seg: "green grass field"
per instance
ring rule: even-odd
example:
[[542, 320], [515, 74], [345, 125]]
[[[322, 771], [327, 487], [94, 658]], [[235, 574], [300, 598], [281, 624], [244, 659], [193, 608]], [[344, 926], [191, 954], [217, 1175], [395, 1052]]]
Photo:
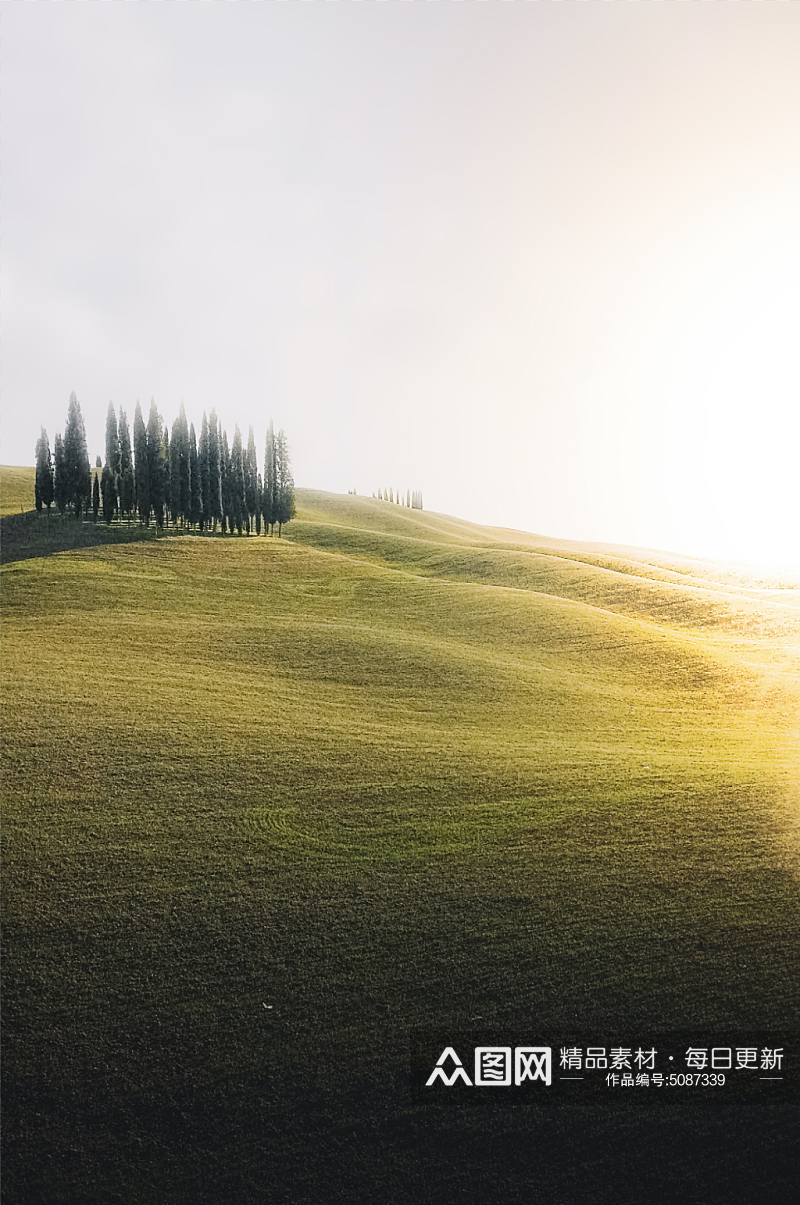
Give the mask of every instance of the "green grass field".
[[[3, 469], [2, 623], [5, 1200], [15, 1202], [374, 1201], [469, 1200], [648, 1201], [599, 1178], [607, 1144], [653, 1142], [633, 1118], [608, 1133], [601, 1118], [568, 1170], [546, 1167], [539, 1195], [500, 1115], [458, 1121], [412, 1103], [405, 1086], [409, 1031], [419, 1027], [631, 1026], [776, 1027], [794, 1024], [798, 994], [800, 592], [797, 581], [663, 554], [561, 543], [350, 496], [298, 491], [298, 515], [282, 540], [108, 531], [18, 512], [33, 505], [33, 470]], [[709, 1149], [728, 1151], [712, 1188], [693, 1196], [675, 1169], [675, 1201], [735, 1201], [742, 1151], [760, 1159], [775, 1202], [788, 1182], [782, 1112], [768, 1142], [748, 1121], [709, 1122]], [[475, 1156], [483, 1134], [509, 1155], [502, 1168]], [[659, 1133], [676, 1144], [696, 1125], [677, 1114]], [[564, 1123], [541, 1118], [542, 1134], [559, 1149]]]
[[25, 512], [34, 508], [34, 471], [28, 467], [0, 466], [0, 517]]

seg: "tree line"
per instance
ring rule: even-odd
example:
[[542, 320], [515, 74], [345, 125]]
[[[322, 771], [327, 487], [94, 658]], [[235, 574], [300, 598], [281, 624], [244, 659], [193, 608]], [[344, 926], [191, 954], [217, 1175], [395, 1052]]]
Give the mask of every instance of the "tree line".
[[73, 512], [77, 520], [90, 510], [97, 521], [100, 511], [108, 525], [116, 518], [164, 528], [165, 524], [203, 531], [272, 534], [277, 524], [279, 537], [283, 526], [295, 515], [295, 495], [285, 431], [275, 432], [271, 421], [267, 432], [263, 474], [259, 473], [252, 425], [246, 448], [237, 424], [231, 444], [213, 408], [208, 418], [204, 412], [198, 441], [194, 424], [188, 424], [183, 403], [170, 431], [152, 400], [146, 425], [137, 401], [132, 436], [125, 411], [120, 407], [119, 418], [110, 402], [106, 422], [105, 457], [101, 472], [92, 475], [81, 408], [74, 392], [70, 396], [63, 438], [56, 433], [52, 455], [44, 427], [36, 446], [35, 498], [37, 511], [55, 504], [61, 513]]
[[377, 499], [392, 502], [398, 505], [405, 506], [416, 509], [423, 509], [422, 498], [422, 492], [419, 490], [407, 490], [405, 496], [399, 489], [396, 493], [391, 486], [388, 490], [378, 490], [377, 495], [373, 493], [373, 498], [377, 497]]

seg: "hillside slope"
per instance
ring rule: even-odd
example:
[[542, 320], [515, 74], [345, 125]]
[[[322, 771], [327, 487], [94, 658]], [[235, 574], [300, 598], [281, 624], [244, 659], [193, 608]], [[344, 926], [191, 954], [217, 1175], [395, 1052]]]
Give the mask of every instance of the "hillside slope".
[[[453, 1158], [435, 1161], [452, 1137], [452, 1117], [409, 1102], [405, 1082], [410, 1033], [432, 1027], [499, 1033], [550, 1023], [647, 1039], [647, 1028], [785, 1026], [793, 1020], [798, 988], [798, 599], [795, 585], [636, 550], [581, 548], [362, 499], [299, 490], [298, 516], [281, 540], [172, 535], [62, 550], [33, 515], [42, 555], [13, 560], [2, 568], [6, 1200], [290, 1201], [455, 1199], [491, 1200], [498, 1174], [507, 1200], [530, 1200], [527, 1173], [489, 1160], [476, 1181], [471, 1142], [502, 1150], [508, 1120], [490, 1113], [461, 1118]], [[774, 1113], [771, 1146], [746, 1118], [707, 1109], [681, 1124], [700, 1134], [721, 1200], [739, 1200], [742, 1151], [761, 1169], [768, 1149], [773, 1187], [792, 1182]], [[613, 1118], [595, 1118], [574, 1161], [576, 1184], [595, 1174], [609, 1143], [627, 1143]], [[558, 1178], [559, 1125], [540, 1120], [553, 1151], [538, 1148], [553, 1202], [573, 1200]], [[630, 1119], [631, 1152], [652, 1138]], [[680, 1200], [679, 1167], [664, 1172]]]

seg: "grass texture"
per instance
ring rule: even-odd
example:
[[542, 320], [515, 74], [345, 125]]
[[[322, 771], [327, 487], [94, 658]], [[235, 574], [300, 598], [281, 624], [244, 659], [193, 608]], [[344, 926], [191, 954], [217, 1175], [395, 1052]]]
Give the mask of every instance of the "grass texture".
[[[540, 1115], [535, 1138], [495, 1112], [459, 1116], [412, 1102], [405, 1085], [409, 1032], [417, 1027], [615, 1026], [633, 1028], [787, 1026], [794, 1020], [798, 990], [798, 702], [800, 698], [800, 591], [790, 579], [640, 550], [581, 546], [473, 525], [372, 500], [298, 491], [299, 513], [282, 540], [150, 533], [84, 524], [84, 548], [66, 521], [16, 513], [34, 470], [2, 470], [3, 509], [14, 514], [2, 572], [3, 857], [6, 1201], [17, 1202], [656, 1200], [641, 1146], [657, 1140], [634, 1114], [575, 1123]], [[680, 1158], [669, 1162], [667, 1200], [733, 1201], [750, 1167], [778, 1202], [790, 1179], [787, 1116], [778, 1112], [765, 1133], [742, 1118], [707, 1119], [698, 1156], [716, 1169], [702, 1184]], [[696, 1134], [696, 1123], [677, 1112], [657, 1124], [665, 1158]], [[634, 1196], [608, 1178], [610, 1143], [639, 1169]]]

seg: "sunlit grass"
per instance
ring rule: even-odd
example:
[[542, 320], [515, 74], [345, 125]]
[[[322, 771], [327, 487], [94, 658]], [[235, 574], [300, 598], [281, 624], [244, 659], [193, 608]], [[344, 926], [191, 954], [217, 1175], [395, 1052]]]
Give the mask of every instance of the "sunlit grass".
[[[223, 1098], [238, 1119], [242, 1168], [263, 1159], [265, 1144], [245, 1119], [288, 1106], [292, 1077], [302, 1073], [305, 1092], [333, 1093], [401, 1074], [409, 1027], [465, 1024], [476, 1015], [494, 1023], [603, 1017], [621, 1024], [785, 1023], [795, 1004], [798, 634], [793, 589], [614, 554], [507, 544], [512, 536], [368, 500], [301, 494], [300, 516], [283, 540], [179, 536], [16, 560], [2, 569], [2, 631], [7, 1074], [22, 1096], [23, 1148], [53, 1155], [12, 1173], [30, 1200], [85, 1200], [87, 1177], [102, 1171], [109, 1187], [139, 1184], [140, 1199], [193, 1199], [203, 1174], [159, 1155], [146, 1118], [154, 1112], [177, 1127]], [[98, 1099], [115, 1120], [113, 1159], [94, 1111]], [[90, 1152], [67, 1167], [65, 1149]], [[272, 1144], [285, 1141], [273, 1118]]]
[[2, 465], [0, 469], [0, 516], [17, 514], [34, 509], [35, 504], [34, 472], [33, 468], [8, 466]]

